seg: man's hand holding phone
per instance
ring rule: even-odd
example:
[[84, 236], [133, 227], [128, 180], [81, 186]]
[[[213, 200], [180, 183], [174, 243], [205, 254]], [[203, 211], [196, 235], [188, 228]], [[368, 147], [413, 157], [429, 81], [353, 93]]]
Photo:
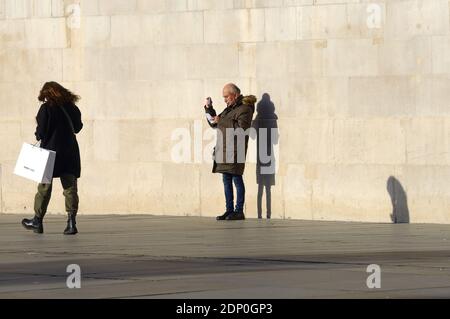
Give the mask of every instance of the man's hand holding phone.
[[212, 107], [213, 103], [211, 97], [207, 97], [209, 98], [206, 98], [206, 102], [205, 104], [206, 108], [208, 108]]
[[213, 103], [211, 97], [207, 97], [205, 103], [205, 108], [211, 110], [207, 111], [206, 116], [210, 124], [217, 124], [219, 121], [219, 116], [215, 116], [216, 113], [213, 108]]

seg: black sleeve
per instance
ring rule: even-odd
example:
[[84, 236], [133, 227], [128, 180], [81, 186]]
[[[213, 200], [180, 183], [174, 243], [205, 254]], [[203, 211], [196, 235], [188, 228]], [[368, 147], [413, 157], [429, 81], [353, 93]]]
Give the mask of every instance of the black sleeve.
[[75, 133], [77, 134], [82, 130], [83, 126], [83, 125], [81, 117], [81, 113], [78, 107], [74, 105], [75, 112], [75, 116], [73, 120], [73, 124]]
[[[205, 106], [204, 105], [205, 110], [205, 114], [208, 114], [213, 117], [217, 116], [217, 112], [215, 110], [212, 106], [208, 108]], [[211, 124], [207, 119], [207, 123], [208, 123], [210, 127], [215, 128], [217, 127], [217, 124]]]
[[47, 106], [43, 103], [40, 108], [36, 117], [36, 119], [37, 125], [35, 134], [37, 142], [42, 140], [45, 139], [48, 129], [48, 122], [49, 118], [48, 115]]

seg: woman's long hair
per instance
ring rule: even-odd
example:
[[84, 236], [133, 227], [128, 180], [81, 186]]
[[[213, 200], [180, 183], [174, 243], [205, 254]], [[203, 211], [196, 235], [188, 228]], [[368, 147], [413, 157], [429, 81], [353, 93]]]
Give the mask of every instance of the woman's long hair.
[[46, 82], [41, 90], [39, 95], [38, 100], [42, 102], [51, 102], [50, 104], [59, 106], [68, 103], [72, 103], [74, 104], [78, 102], [80, 98], [79, 96], [74, 94], [63, 86], [56, 82]]

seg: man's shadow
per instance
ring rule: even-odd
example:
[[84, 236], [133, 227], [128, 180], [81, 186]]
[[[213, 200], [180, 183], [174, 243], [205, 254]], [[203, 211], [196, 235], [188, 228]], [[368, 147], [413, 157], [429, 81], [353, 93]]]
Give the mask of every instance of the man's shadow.
[[257, 115], [253, 121], [252, 126], [256, 131], [257, 156], [256, 175], [256, 179], [258, 186], [257, 206], [258, 210], [258, 218], [262, 218], [262, 201], [264, 190], [266, 191], [266, 215], [269, 220], [272, 214], [271, 199], [271, 187], [276, 185], [275, 177], [276, 173], [276, 161], [274, 149], [274, 145], [278, 145], [279, 139], [278, 123], [277, 122], [278, 118], [275, 112], [275, 106], [268, 93], [264, 93], [261, 100], [257, 104]]
[[410, 219], [406, 193], [404, 189], [401, 184], [395, 177], [391, 176], [387, 182], [387, 190], [391, 198], [392, 205], [393, 207], [393, 211], [391, 215], [391, 219], [393, 223], [409, 223]]

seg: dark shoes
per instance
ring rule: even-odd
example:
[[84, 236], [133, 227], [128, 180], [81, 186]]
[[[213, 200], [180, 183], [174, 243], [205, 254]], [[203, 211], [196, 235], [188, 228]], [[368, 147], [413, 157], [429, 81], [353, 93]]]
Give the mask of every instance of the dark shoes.
[[240, 212], [235, 212], [230, 214], [224, 219], [229, 220], [245, 220], [245, 216], [244, 213]]
[[[36, 233], [41, 234], [44, 232], [43, 227], [43, 219], [36, 216], [32, 219], [23, 219], [22, 222], [23, 227], [27, 229], [28, 230], [33, 230], [35, 234]], [[78, 233], [78, 231], [76, 227], [76, 215], [69, 214], [66, 230], [65, 228], [64, 233], [66, 235], [74, 235]]]
[[217, 216], [216, 220], [245, 220], [245, 215], [241, 212], [227, 212], [220, 216]]
[[36, 216], [32, 219], [23, 219], [22, 222], [23, 227], [27, 229], [28, 230], [33, 230], [35, 234], [36, 233], [41, 234], [44, 232], [43, 229], [43, 219]]
[[72, 214], [69, 214], [68, 218], [67, 225], [66, 229], [64, 231], [64, 235], [74, 235], [78, 233], [78, 231], [76, 227], [76, 215]]
[[233, 214], [233, 212], [225, 212], [223, 215], [219, 216], [216, 217], [216, 220], [226, 220], [227, 217], [231, 214]]

